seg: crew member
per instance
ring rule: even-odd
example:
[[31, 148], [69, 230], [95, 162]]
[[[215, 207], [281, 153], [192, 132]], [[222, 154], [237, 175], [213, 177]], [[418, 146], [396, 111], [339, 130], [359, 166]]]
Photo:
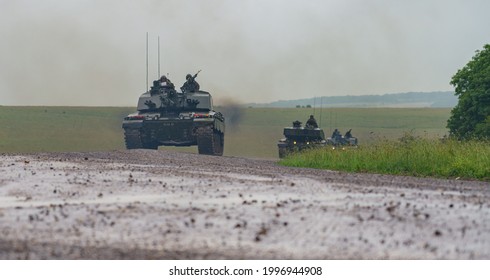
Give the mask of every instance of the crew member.
[[199, 91], [200, 87], [200, 86], [195, 79], [195, 77], [198, 75], [192, 76], [191, 74], [187, 74], [186, 77], [186, 81], [181, 88], [182, 91], [185, 92], [192, 92]]
[[174, 89], [175, 87], [173, 83], [164, 75], [162, 76], [161, 77], [159, 81], [160, 82], [160, 86], [168, 88], [170, 88]]
[[306, 125], [305, 127], [308, 128], [318, 128], [318, 125], [316, 120], [313, 115], [310, 115], [309, 119], [307, 120]]

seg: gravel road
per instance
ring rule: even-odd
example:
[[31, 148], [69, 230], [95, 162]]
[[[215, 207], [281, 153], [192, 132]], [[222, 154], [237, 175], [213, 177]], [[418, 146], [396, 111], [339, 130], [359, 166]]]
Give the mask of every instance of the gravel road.
[[165, 151], [132, 150], [126, 151], [82, 153], [1, 154], [0, 173], [0, 259], [490, 259], [490, 184], [483, 182], [430, 179], [369, 174], [351, 174], [330, 171], [281, 167], [275, 161], [229, 157], [217, 157]]

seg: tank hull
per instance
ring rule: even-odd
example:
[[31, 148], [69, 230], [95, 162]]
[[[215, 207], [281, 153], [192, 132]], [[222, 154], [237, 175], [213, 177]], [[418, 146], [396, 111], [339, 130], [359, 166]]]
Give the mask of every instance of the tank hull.
[[193, 146], [198, 145], [199, 152], [205, 154], [218, 155], [222, 155], [224, 143], [224, 122], [214, 119], [197, 120], [193, 119], [186, 120], [176, 119], [166, 119], [162, 120], [128, 120], [123, 122], [123, 127], [125, 134], [126, 147], [129, 149], [156, 149], [160, 146]]
[[153, 119], [134, 120], [124, 120], [122, 126], [124, 130], [126, 146], [129, 149], [156, 149], [160, 146], [191, 146], [198, 145], [200, 153], [216, 155], [222, 155], [224, 143], [224, 122], [215, 118], [197, 119]]
[[313, 129], [301, 127], [285, 127], [283, 133], [286, 138], [282, 139], [277, 143], [279, 155], [280, 159], [291, 153], [299, 152], [303, 151], [307, 149], [318, 148], [326, 146], [327, 142], [326, 142], [323, 130], [318, 128]]

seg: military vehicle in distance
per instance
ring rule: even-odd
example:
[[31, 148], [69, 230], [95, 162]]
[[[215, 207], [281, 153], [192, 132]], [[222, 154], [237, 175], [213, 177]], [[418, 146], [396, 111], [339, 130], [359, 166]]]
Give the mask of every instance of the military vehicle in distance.
[[327, 143], [327, 145], [330, 145], [334, 147], [340, 146], [357, 147], [358, 145], [358, 139], [355, 137], [353, 137], [350, 130], [344, 135], [343, 135], [336, 129], [335, 129], [331, 137], [330, 137], [326, 139]]
[[327, 142], [325, 139], [324, 131], [319, 128], [307, 127], [309, 126], [303, 127], [301, 126], [301, 122], [295, 120], [292, 127], [285, 127], [283, 133], [285, 137], [278, 142], [279, 156], [281, 158], [285, 157], [289, 153], [302, 151], [306, 149], [322, 147], [326, 146]]
[[353, 137], [350, 129], [343, 137], [337, 129], [334, 130], [332, 137], [326, 138], [323, 130], [317, 127], [317, 125], [313, 126], [306, 125], [305, 127], [301, 126], [301, 121], [294, 121], [292, 127], [285, 127], [283, 133], [285, 137], [278, 142], [279, 156], [281, 158], [285, 157], [289, 153], [302, 151], [306, 149], [314, 148], [331, 147], [335, 149], [338, 147], [357, 147], [358, 141], [356, 137]]
[[122, 124], [124, 131], [126, 149], [156, 149], [160, 146], [190, 146], [197, 145], [199, 154], [222, 156], [224, 148], [225, 120], [222, 114], [213, 110], [212, 96], [209, 92], [197, 90], [177, 92], [173, 86], [162, 85], [158, 80], [153, 82], [152, 89], [140, 95], [136, 112], [125, 117]]

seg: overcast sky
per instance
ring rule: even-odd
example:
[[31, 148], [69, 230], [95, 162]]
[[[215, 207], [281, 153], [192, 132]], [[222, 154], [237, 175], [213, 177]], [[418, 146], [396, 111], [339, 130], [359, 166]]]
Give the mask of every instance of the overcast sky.
[[0, 105], [136, 106], [138, 96], [146, 90], [146, 31], [150, 37], [150, 82], [158, 77], [157, 36], [160, 36], [161, 54], [161, 73], [168, 74], [177, 87], [181, 86], [187, 73], [194, 73], [202, 69], [197, 79], [202, 89], [210, 91], [218, 103], [227, 100], [243, 102], [265, 102], [322, 96], [379, 94], [415, 91], [440, 91], [453, 90], [449, 83], [452, 75], [469, 61], [476, 51], [490, 42], [490, 1], [484, 0], [191, 0], [130, 1], [116, 0], [58, 0], [0, 0]]

